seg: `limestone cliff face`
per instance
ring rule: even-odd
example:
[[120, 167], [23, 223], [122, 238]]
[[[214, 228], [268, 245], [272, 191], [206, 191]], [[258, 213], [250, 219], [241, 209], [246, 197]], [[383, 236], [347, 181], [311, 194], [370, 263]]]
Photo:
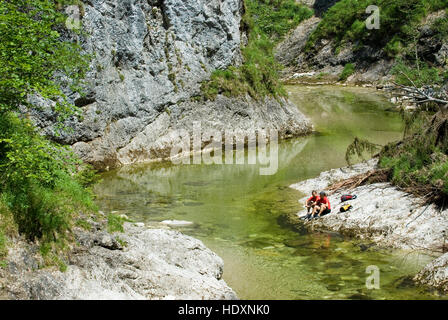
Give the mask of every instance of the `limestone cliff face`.
[[[239, 29], [244, 8], [242, 0], [92, 0], [85, 2], [85, 13], [81, 21], [89, 35], [81, 40], [86, 52], [95, 54], [87, 78], [86, 97], [70, 95], [71, 100], [84, 111], [82, 121], [72, 119], [67, 125], [75, 130], [54, 138], [70, 145], [86, 161], [100, 168], [160, 158], [168, 153], [172, 143], [169, 133], [177, 129], [192, 128], [192, 121], [201, 121], [204, 128], [231, 129], [235, 127], [250, 130], [275, 127], [279, 129], [280, 134], [303, 134], [309, 130], [309, 125], [297, 109], [286, 101], [281, 102], [271, 99], [264, 101], [255, 101], [248, 97], [233, 99], [218, 97], [217, 102], [199, 103], [192, 98], [200, 94], [201, 82], [208, 79], [214, 70], [240, 64], [242, 60], [240, 48], [245, 42], [245, 34]], [[39, 113], [36, 120], [38, 125], [44, 129], [46, 134], [53, 135], [53, 115], [48, 111]], [[263, 114], [268, 106], [270, 115]]]

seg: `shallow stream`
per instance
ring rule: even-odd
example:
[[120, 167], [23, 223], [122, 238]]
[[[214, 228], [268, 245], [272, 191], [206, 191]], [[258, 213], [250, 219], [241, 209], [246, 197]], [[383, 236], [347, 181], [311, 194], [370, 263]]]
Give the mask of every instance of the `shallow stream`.
[[[383, 95], [373, 90], [360, 88], [287, 86], [291, 99], [315, 124], [316, 133], [306, 137], [281, 142], [279, 148], [279, 168], [277, 174], [270, 176], [260, 176], [258, 165], [173, 165], [166, 163], [135, 165], [104, 173], [102, 182], [95, 187], [100, 208], [106, 212], [115, 211], [126, 214], [135, 220], [150, 224], [169, 219], [192, 221], [194, 225], [180, 229], [185, 233], [200, 239], [225, 261], [224, 278], [241, 299], [412, 299], [439, 298], [435, 294], [413, 285], [409, 278], [433, 258], [422, 254], [380, 249], [332, 234], [312, 233], [300, 234], [281, 227], [277, 222], [277, 218], [284, 213], [297, 212], [302, 207], [297, 201], [305, 195], [287, 187], [293, 183], [316, 176], [322, 171], [347, 165], [344, 158], [347, 145], [357, 136], [381, 144], [399, 139], [402, 131], [402, 125], [399, 115]], [[380, 290], [369, 290], [366, 286], [366, 268], [373, 265], [380, 269]]]

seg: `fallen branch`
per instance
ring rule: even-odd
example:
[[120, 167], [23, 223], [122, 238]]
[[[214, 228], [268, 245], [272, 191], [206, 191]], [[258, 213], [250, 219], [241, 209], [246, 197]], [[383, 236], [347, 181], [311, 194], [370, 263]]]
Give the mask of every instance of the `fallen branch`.
[[[343, 190], [348, 191], [352, 190], [360, 186], [368, 184], [390, 182], [390, 169], [373, 169], [365, 173], [357, 175], [353, 177], [336, 182], [331, 185], [327, 188], [330, 195]], [[439, 205], [446, 200], [441, 190], [441, 186], [437, 186], [430, 184], [423, 184], [413, 181], [409, 184], [400, 186], [394, 185], [397, 188], [409, 194], [416, 196], [420, 205], [426, 205], [432, 203]]]
[[388, 90], [393, 91], [399, 91], [393, 95], [401, 97], [405, 96], [410, 98], [416, 104], [422, 104], [431, 102], [440, 105], [444, 109], [448, 109], [448, 100], [447, 100], [441, 96], [446, 96], [446, 92], [442, 90], [439, 92], [435, 91], [432, 87], [421, 88], [417, 87], [415, 83], [408, 75], [401, 71], [400, 72], [413, 86], [407, 86], [400, 84], [394, 82], [394, 86]]
[[360, 174], [355, 176], [335, 183], [331, 185], [328, 189], [331, 195], [340, 190], [351, 190], [362, 185], [369, 183], [379, 183], [388, 181], [389, 171], [388, 169], [374, 169], [362, 174]]

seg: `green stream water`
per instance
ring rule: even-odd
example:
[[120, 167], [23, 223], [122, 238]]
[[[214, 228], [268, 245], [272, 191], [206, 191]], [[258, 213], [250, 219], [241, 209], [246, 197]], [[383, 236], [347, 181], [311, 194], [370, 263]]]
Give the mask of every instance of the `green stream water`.
[[[151, 224], [168, 219], [193, 221], [194, 225], [182, 228], [182, 232], [200, 239], [224, 260], [224, 278], [241, 299], [429, 299], [441, 298], [434, 293], [413, 285], [409, 278], [433, 258], [422, 254], [366, 247], [357, 241], [346, 239], [334, 233], [314, 233], [300, 234], [281, 227], [277, 222], [277, 218], [284, 213], [297, 212], [301, 207], [297, 200], [305, 195], [288, 188], [290, 184], [316, 176], [322, 171], [346, 165], [344, 159], [346, 147], [357, 136], [381, 144], [399, 139], [403, 130], [400, 118], [386, 98], [373, 90], [355, 88], [287, 86], [291, 99], [315, 124], [316, 133], [306, 137], [281, 142], [279, 146], [279, 168], [277, 174], [270, 176], [260, 176], [258, 165], [174, 165], [163, 163], [130, 166], [103, 174], [103, 180], [95, 188], [100, 208], [106, 212], [115, 211], [126, 214], [135, 220]], [[366, 289], [366, 267], [374, 265], [380, 269], [380, 290], [370, 290]]]

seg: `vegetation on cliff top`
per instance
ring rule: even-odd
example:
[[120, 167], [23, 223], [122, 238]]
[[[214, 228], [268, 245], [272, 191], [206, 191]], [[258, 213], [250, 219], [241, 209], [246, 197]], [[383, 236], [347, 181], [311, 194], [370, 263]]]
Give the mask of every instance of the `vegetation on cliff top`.
[[[405, 47], [415, 40], [416, 29], [421, 22], [429, 13], [448, 8], [448, 0], [341, 0], [328, 10], [324, 15], [322, 20], [307, 42], [306, 50], [313, 50], [320, 39], [332, 39], [336, 48], [340, 46], [345, 42], [352, 42], [359, 48], [365, 45], [381, 48], [391, 56], [395, 56], [400, 53]], [[380, 11], [380, 28], [371, 30], [366, 28], [365, 22], [369, 14], [366, 13], [366, 8], [371, 5], [375, 5], [379, 7]]]
[[88, 64], [88, 57], [82, 55], [80, 47], [74, 42], [62, 41], [61, 34], [68, 31], [63, 27], [67, 17], [59, 11], [60, 6], [70, 1], [35, 0], [13, 0], [0, 2], [0, 206], [0, 260], [5, 256], [8, 237], [17, 232], [23, 235], [28, 239], [40, 243], [41, 251], [50, 263], [61, 264], [57, 252], [63, 252], [71, 238], [71, 229], [83, 214], [87, 215], [95, 210], [91, 194], [88, 188], [93, 176], [90, 170], [79, 161], [69, 149], [52, 142], [42, 136], [27, 117], [27, 111], [37, 107], [30, 104], [30, 97], [39, 96], [51, 102], [54, 115], [60, 120], [78, 114], [78, 109], [69, 103], [61, 88], [61, 84], [70, 86], [72, 90], [77, 90]]
[[290, 30], [295, 27], [302, 21], [312, 16], [312, 11], [306, 7], [300, 5], [294, 0], [245, 0], [245, 13], [243, 19], [243, 24], [248, 34], [248, 44], [242, 48], [244, 63], [238, 67], [230, 67], [225, 70], [216, 70], [212, 75], [210, 80], [203, 83], [201, 88], [205, 98], [213, 100], [219, 93], [228, 96], [235, 96], [248, 94], [255, 99], [266, 96], [276, 97], [286, 95], [279, 79], [279, 73], [281, 66], [275, 61], [273, 49], [276, 43]]
[[[448, 18], [446, 14], [431, 22], [425, 21], [429, 14], [448, 9], [448, 0], [341, 0], [328, 10], [324, 15], [322, 20], [308, 39], [305, 49], [310, 55], [321, 49], [324, 39], [331, 40], [335, 54], [345, 47], [350, 44], [355, 52], [359, 51], [368, 47], [382, 52], [385, 57], [394, 58], [400, 58], [400, 62], [414, 67], [417, 48], [423, 25], [428, 23], [432, 39], [445, 41], [448, 37]], [[371, 4], [379, 7], [379, 29], [369, 30], [366, 26], [366, 20], [370, 15], [365, 11]], [[428, 66], [434, 72], [436, 68]], [[342, 74], [340, 80], [345, 80]], [[429, 31], [425, 31], [427, 36]]]

